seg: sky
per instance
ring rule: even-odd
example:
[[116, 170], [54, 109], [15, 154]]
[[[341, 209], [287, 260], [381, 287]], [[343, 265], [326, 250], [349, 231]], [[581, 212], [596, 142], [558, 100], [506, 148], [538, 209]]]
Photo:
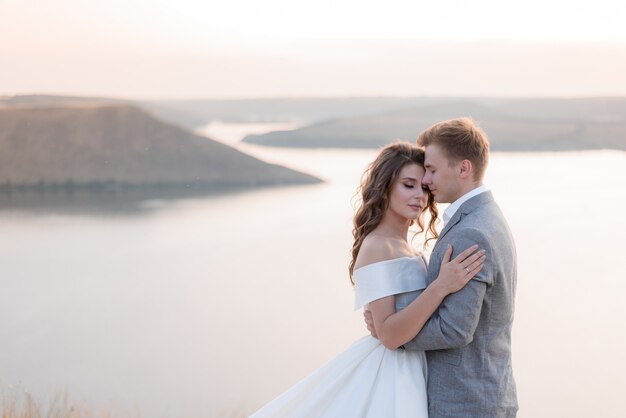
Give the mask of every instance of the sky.
[[626, 2], [605, 0], [589, 1], [454, 1], [424, 2], [416, 1], [322, 0], [305, 2], [290, 0], [204, 0], [110, 0], [106, 2], [89, 0], [0, 0], [0, 95], [41, 93], [107, 96], [138, 99], [199, 98], [379, 96], [626, 96]]

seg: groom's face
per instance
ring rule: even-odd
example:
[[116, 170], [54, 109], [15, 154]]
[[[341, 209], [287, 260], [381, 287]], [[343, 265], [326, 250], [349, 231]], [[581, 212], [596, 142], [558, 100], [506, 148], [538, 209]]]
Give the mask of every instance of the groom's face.
[[435, 201], [439, 203], [449, 203], [453, 202], [458, 198], [461, 187], [458, 181], [458, 163], [449, 160], [442, 149], [437, 144], [430, 144], [425, 149], [425, 165], [426, 171], [421, 183], [430, 189]]

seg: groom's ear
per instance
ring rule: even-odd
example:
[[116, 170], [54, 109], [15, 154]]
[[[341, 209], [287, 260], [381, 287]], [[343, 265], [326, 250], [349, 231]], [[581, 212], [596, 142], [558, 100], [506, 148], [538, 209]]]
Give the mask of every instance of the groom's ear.
[[461, 178], [463, 179], [474, 176], [473, 175], [474, 168], [471, 161], [466, 159], [459, 162], [459, 173]]

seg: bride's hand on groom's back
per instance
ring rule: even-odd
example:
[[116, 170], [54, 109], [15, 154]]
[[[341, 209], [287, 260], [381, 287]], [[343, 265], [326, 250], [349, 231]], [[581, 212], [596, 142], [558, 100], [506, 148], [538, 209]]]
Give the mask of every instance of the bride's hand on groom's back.
[[453, 248], [449, 244], [442, 260], [438, 278], [431, 284], [437, 287], [443, 296], [456, 292], [463, 288], [467, 283], [481, 271], [486, 257], [484, 250], [479, 250], [477, 245], [473, 245], [459, 254], [453, 259], [451, 259]]
[[373, 317], [371, 311], [369, 311], [366, 307], [363, 311], [364, 318], [367, 328], [370, 333], [374, 338], [378, 338], [374, 325]]

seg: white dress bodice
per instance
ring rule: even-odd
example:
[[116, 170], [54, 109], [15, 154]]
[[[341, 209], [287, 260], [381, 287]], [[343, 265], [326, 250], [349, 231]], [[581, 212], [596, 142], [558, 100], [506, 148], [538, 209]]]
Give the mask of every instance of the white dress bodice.
[[396, 311], [401, 310], [414, 300], [427, 285], [426, 279], [427, 273], [427, 268], [423, 257], [419, 256], [408, 257], [408, 256], [377, 262], [361, 267], [354, 271], [353, 278], [355, 285], [355, 309], [359, 309], [373, 301], [388, 296], [395, 295]]

